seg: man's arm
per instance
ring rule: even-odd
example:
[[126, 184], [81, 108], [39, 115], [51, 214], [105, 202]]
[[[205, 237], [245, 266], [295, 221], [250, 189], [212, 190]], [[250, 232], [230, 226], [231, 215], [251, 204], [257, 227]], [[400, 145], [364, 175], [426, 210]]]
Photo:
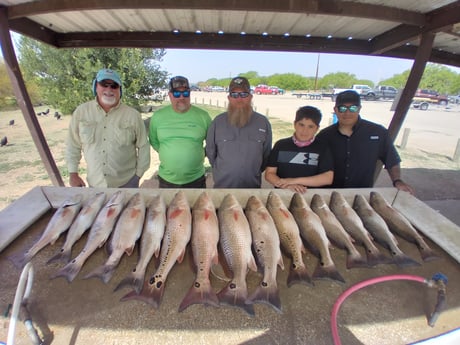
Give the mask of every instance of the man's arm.
[[414, 196], [415, 192], [412, 187], [404, 182], [401, 178], [401, 171], [400, 166], [401, 165], [397, 164], [386, 170], [388, 173], [393, 184], [393, 186], [400, 190], [408, 192]]

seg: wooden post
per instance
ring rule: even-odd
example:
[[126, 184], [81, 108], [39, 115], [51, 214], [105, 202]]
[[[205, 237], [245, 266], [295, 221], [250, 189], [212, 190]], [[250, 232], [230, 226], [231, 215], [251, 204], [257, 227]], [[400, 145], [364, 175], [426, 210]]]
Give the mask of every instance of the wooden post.
[[268, 118], [269, 114], [269, 110], [267, 107], [266, 111], [266, 115]]
[[455, 151], [453, 158], [453, 161], [457, 162], [460, 161], [460, 139], [458, 139]]
[[408, 138], [410, 133], [410, 129], [409, 128], [405, 128], [404, 130], [402, 139], [400, 147], [401, 149], [405, 149], [407, 145]]

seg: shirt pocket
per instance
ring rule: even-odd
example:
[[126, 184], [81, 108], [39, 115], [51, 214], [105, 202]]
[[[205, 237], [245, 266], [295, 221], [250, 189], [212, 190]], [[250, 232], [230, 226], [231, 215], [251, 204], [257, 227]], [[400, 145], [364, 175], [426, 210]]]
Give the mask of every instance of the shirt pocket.
[[92, 144], [95, 140], [95, 136], [97, 124], [98, 123], [92, 122], [81, 121], [79, 128], [79, 131], [80, 139], [83, 144]]
[[116, 139], [120, 146], [125, 146], [132, 145], [135, 139], [135, 134], [134, 127], [130, 124], [126, 122], [122, 123], [120, 123], [120, 126], [114, 129], [114, 131]]
[[248, 138], [250, 142], [255, 143], [262, 145], [265, 143], [266, 139], [266, 133], [258, 131], [259, 132], [253, 133], [251, 133]]

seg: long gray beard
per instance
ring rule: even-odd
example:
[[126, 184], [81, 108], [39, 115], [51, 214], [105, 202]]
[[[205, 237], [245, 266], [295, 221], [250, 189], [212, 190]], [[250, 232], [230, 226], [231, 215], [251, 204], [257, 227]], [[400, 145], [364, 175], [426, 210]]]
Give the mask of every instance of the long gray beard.
[[229, 104], [227, 112], [228, 114], [228, 120], [230, 124], [238, 128], [240, 128], [244, 127], [248, 123], [253, 112], [253, 109], [251, 104], [246, 105], [242, 107], [236, 107], [231, 104]]

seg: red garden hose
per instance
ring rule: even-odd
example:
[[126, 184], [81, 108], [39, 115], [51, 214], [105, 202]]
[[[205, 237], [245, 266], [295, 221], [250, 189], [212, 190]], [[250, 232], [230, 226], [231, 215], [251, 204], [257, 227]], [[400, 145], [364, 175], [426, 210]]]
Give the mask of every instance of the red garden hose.
[[387, 281], [400, 280], [407, 280], [416, 281], [427, 285], [431, 287], [438, 287], [438, 300], [434, 311], [431, 315], [428, 324], [434, 327], [434, 323], [439, 315], [440, 312], [444, 305], [445, 299], [445, 284], [447, 284], [447, 279], [444, 275], [437, 273], [431, 280], [423, 277], [412, 275], [407, 275], [403, 274], [399, 275], [391, 275], [374, 278], [360, 282], [350, 287], [339, 296], [334, 305], [331, 312], [331, 329], [333, 340], [335, 345], [341, 345], [341, 343], [338, 332], [337, 323], [337, 317], [340, 306], [349, 295], [367, 286]]

